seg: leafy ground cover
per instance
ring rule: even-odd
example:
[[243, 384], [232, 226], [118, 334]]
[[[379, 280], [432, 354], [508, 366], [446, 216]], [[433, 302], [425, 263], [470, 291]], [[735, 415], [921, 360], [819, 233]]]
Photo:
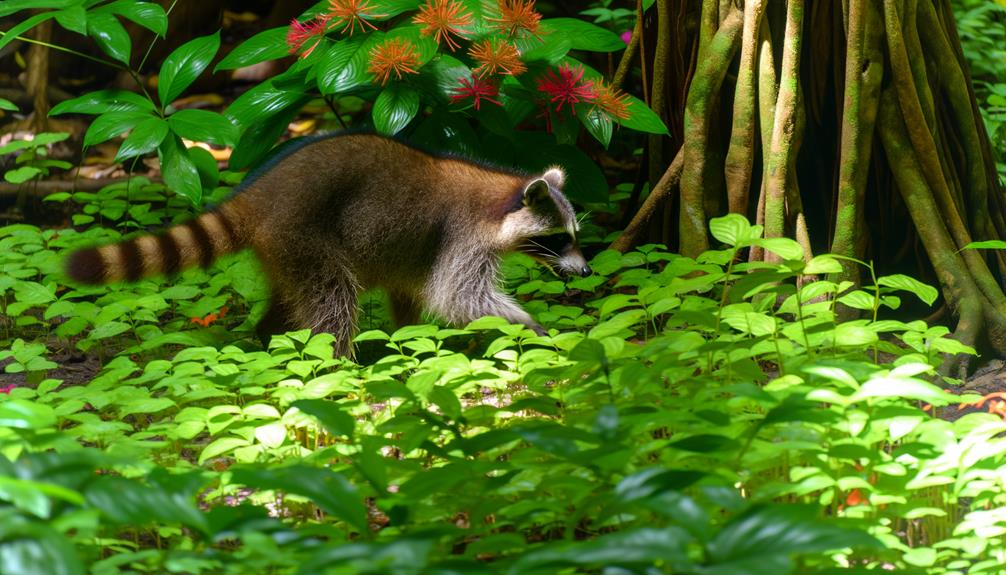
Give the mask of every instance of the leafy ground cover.
[[[4, 573], [684, 573], [757, 574], [888, 571], [931, 573], [998, 573], [1003, 562], [1006, 424], [998, 415], [976, 411], [952, 421], [941, 416], [941, 407], [978, 399], [951, 394], [933, 383], [941, 352], [963, 351], [944, 328], [889, 318], [905, 297], [933, 303], [937, 291], [905, 276], [878, 277], [862, 289], [817, 279], [840, 269], [836, 259], [822, 255], [804, 266], [798, 245], [787, 239], [760, 239], [761, 230], [736, 216], [713, 220], [711, 231], [722, 247], [691, 260], [650, 244], [628, 254], [601, 250], [590, 262], [597, 274], [563, 283], [518, 255], [506, 261], [506, 274], [528, 309], [550, 330], [546, 337], [490, 317], [456, 329], [426, 323], [391, 331], [379, 293], [365, 300], [357, 363], [332, 357], [331, 336], [292, 332], [263, 348], [250, 334], [266, 295], [252, 255], [240, 254], [177, 277], [86, 289], [67, 284], [60, 271], [67, 250], [192, 215], [188, 203], [137, 177], [128, 185], [49, 197], [79, 208], [74, 229], [0, 228], [0, 334], [4, 373], [0, 405], [0, 560]], [[754, 244], [778, 254], [784, 263], [745, 264], [737, 255]], [[836, 323], [835, 302], [863, 310], [867, 319]]]

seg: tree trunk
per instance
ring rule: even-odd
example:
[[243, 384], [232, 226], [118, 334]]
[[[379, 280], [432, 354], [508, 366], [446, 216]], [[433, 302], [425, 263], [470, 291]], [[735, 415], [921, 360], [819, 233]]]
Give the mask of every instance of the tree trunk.
[[[1001, 251], [960, 250], [971, 241], [1003, 239], [1006, 234], [1003, 189], [997, 177], [991, 148], [971, 86], [948, 0], [799, 0], [728, 3], [705, 0], [696, 18], [679, 18], [698, 6], [685, 0], [657, 0], [662, 11], [688, 23], [674, 46], [698, 45], [698, 56], [687, 78], [669, 81], [687, 87], [685, 99], [670, 110], [673, 139], [649, 145], [651, 193], [613, 247], [624, 252], [656, 226], [647, 239], [680, 238], [672, 247], [693, 258], [708, 247], [707, 219], [727, 211], [740, 213], [765, 226], [765, 236], [792, 236], [803, 246], [805, 259], [826, 252], [874, 262], [881, 273], [908, 272], [939, 284], [946, 304], [958, 320], [954, 336], [970, 345], [987, 344], [1006, 357], [1006, 299], [1002, 287], [1006, 258]], [[663, 18], [644, 18], [640, 45], [653, 44]], [[668, 66], [644, 62], [650, 86], [666, 86], [656, 74]], [[859, 281], [860, 268], [850, 263], [836, 280]], [[771, 254], [751, 252], [751, 260], [769, 259]], [[674, 159], [665, 152], [681, 146]]]

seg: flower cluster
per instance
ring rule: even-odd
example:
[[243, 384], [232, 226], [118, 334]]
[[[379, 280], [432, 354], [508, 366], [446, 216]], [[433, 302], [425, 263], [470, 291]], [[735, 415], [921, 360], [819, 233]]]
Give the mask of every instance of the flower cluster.
[[503, 105], [498, 100], [493, 99], [499, 95], [498, 87], [490, 81], [484, 80], [474, 74], [469, 78], [461, 78], [460, 85], [454, 88], [451, 97], [451, 102], [458, 102], [466, 99], [471, 98], [473, 102], [473, 106], [476, 110], [480, 110], [480, 103], [483, 99], [498, 105]]
[[[421, 0], [411, 22], [422, 37], [433, 39], [440, 48], [455, 52], [461, 49], [461, 42], [470, 42], [465, 53], [472, 68], [469, 75], [462, 76], [450, 91], [449, 97], [452, 102], [468, 101], [478, 111], [484, 101], [499, 105], [502, 77], [522, 75], [528, 70], [519, 48], [531, 38], [542, 39], [541, 14], [535, 10], [535, 0], [495, 0], [495, 9], [489, 4], [492, 0], [482, 0], [486, 29], [478, 29], [472, 9], [461, 0]], [[546, 119], [551, 128], [551, 113], [577, 113], [577, 105], [589, 105], [592, 112], [602, 113], [615, 120], [630, 118], [629, 97], [603, 81], [586, 79], [584, 68], [566, 63], [557, 68], [550, 68], [536, 78], [536, 86]], [[305, 22], [291, 21], [286, 40], [291, 53], [307, 56], [319, 46], [327, 33], [334, 32], [350, 36], [378, 29], [371, 20], [387, 18], [375, 11], [376, 0], [328, 0], [328, 10]], [[417, 74], [421, 63], [420, 48], [415, 37], [390, 34], [370, 49], [367, 69], [374, 77], [373, 81], [383, 86], [393, 78], [400, 80], [407, 74]]]
[[472, 14], [466, 10], [464, 6], [455, 0], [429, 0], [425, 5], [421, 7], [418, 15], [413, 18], [413, 22], [422, 25], [421, 34], [425, 36], [433, 36], [439, 46], [442, 41], [453, 52], [460, 47], [453, 37], [458, 37], [464, 39], [467, 32], [465, 28], [472, 24]]
[[413, 43], [404, 37], [396, 37], [379, 44], [370, 50], [368, 71], [372, 73], [382, 86], [386, 84], [393, 72], [397, 79], [401, 79], [403, 74], [416, 74], [419, 63], [419, 57]]
[[290, 54], [299, 53], [301, 57], [306, 57], [319, 45], [322, 39], [329, 31], [330, 23], [339, 29], [340, 33], [352, 35], [359, 28], [359, 32], [366, 32], [368, 27], [373, 31], [377, 27], [368, 20], [384, 16], [373, 12], [369, 0], [329, 0], [329, 11], [319, 15], [305, 22], [301, 22], [295, 19], [291, 20], [286, 37], [286, 41]]

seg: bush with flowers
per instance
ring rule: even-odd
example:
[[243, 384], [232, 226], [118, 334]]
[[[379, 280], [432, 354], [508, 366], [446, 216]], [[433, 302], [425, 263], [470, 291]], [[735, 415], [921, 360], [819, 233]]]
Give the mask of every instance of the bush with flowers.
[[644, 102], [607, 83], [601, 73], [572, 55], [621, 51], [626, 44], [614, 33], [585, 21], [568, 18], [543, 18], [532, 0], [330, 0], [317, 5], [285, 28], [266, 31], [237, 47], [216, 69], [228, 69], [254, 64], [280, 55], [280, 50], [263, 48], [268, 39], [275, 45], [283, 38], [290, 54], [298, 54], [298, 61], [282, 74], [247, 92], [225, 112], [242, 130], [232, 163], [237, 167], [253, 164], [265, 154], [290, 120], [307, 101], [320, 96], [333, 105], [342, 96], [357, 96], [373, 102], [370, 116], [362, 122], [387, 135], [408, 132], [409, 139], [421, 145], [475, 155], [502, 163], [537, 168], [542, 162], [566, 160], [585, 169], [574, 173], [570, 194], [582, 201], [604, 201], [608, 191], [598, 171], [573, 144], [583, 128], [606, 147], [616, 124], [643, 132], [666, 133], [665, 126]]

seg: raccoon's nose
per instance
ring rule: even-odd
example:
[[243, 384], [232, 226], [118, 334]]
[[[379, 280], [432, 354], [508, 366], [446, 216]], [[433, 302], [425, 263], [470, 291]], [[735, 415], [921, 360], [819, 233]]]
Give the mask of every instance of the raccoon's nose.
[[580, 275], [583, 276], [588, 276], [592, 274], [592, 270], [588, 265], [584, 265], [580, 270]]

